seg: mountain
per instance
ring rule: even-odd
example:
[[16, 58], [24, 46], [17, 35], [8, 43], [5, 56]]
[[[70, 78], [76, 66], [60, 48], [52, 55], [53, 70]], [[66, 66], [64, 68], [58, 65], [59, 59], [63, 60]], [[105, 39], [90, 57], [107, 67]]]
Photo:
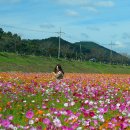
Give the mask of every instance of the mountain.
[[[85, 55], [87, 56], [84, 58], [91, 59], [89, 58], [94, 58], [98, 60], [99, 59], [101, 60], [99, 61], [110, 62], [115, 61], [119, 62], [119, 61], [122, 56], [122, 55], [116, 52], [106, 48], [94, 42], [89, 41], [91, 42], [85, 41], [80, 41], [82, 42], [77, 42], [74, 44], [80, 46], [81, 49], [80, 50], [83, 55]], [[87, 55], [86, 54], [86, 50], [88, 50], [89, 54], [88, 52]]]
[[[88, 60], [95, 59], [94, 61], [98, 61], [106, 63], [110, 63], [117, 64], [117, 63], [124, 64], [130, 64], [130, 59], [125, 56], [123, 56], [119, 54], [114, 51], [108, 49], [94, 42], [83, 41], [74, 43], [72, 43], [61, 38], [60, 41], [60, 58], [64, 58], [70, 60], [77, 60], [84, 61]], [[44, 39], [36, 39], [32, 40], [28, 39], [21, 39], [21, 37], [16, 34], [12, 34], [11, 32], [4, 32], [1, 28], [0, 31], [0, 51], [3, 52], [13, 52], [22, 55], [36, 55], [41, 56], [58, 57], [59, 42], [59, 38], [57, 37], [52, 37]]]

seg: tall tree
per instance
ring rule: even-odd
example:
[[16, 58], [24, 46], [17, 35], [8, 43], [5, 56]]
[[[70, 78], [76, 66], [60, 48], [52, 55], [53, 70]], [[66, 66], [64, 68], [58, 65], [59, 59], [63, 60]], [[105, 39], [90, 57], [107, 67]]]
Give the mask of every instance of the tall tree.
[[0, 39], [1, 39], [4, 32], [2, 28], [0, 28]]

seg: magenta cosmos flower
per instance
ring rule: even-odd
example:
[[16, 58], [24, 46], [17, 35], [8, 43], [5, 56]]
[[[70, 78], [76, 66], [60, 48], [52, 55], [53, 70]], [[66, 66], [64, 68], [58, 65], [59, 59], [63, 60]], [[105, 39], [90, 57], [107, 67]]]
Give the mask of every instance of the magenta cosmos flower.
[[33, 111], [30, 110], [26, 112], [26, 118], [31, 119], [34, 115]]

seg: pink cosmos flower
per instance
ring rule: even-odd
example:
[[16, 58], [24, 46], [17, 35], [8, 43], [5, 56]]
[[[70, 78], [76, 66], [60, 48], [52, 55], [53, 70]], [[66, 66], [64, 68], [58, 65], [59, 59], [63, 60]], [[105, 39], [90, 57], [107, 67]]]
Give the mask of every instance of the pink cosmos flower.
[[116, 125], [111, 122], [108, 123], [108, 128], [112, 129], [112, 128], [116, 127], [114, 126]]
[[45, 104], [43, 104], [42, 107], [44, 109], [46, 109], [47, 108]]
[[50, 120], [48, 118], [44, 118], [46, 119], [43, 119], [43, 123], [47, 125], [51, 124], [50, 123]]
[[79, 125], [78, 123], [74, 123], [71, 128], [75, 130]]
[[55, 86], [55, 90], [58, 91], [60, 90], [60, 87], [59, 86]]
[[29, 129], [31, 130], [37, 130], [37, 128], [33, 127], [31, 128]]
[[116, 118], [112, 118], [111, 120], [113, 123], [117, 123], [117, 119]]
[[93, 120], [95, 126], [99, 125], [98, 124], [98, 120]]
[[97, 129], [92, 126], [90, 126], [89, 129], [91, 130], [95, 130]]
[[123, 122], [122, 124], [121, 122], [121, 128], [124, 129], [128, 127], [128, 123]]
[[70, 128], [66, 126], [62, 126], [61, 129], [64, 130], [75, 130], [72, 128]]
[[102, 114], [104, 114], [104, 108], [98, 108], [98, 111]]
[[10, 121], [5, 119], [4, 121], [3, 119], [1, 125], [6, 128], [8, 128], [10, 124]]
[[116, 111], [116, 105], [115, 107], [112, 103], [110, 106], [110, 109], [114, 111], [115, 109]]
[[31, 119], [34, 115], [33, 111], [30, 110], [26, 112], [26, 118]]
[[9, 115], [11, 116], [8, 116], [8, 120], [13, 120], [13, 116]]

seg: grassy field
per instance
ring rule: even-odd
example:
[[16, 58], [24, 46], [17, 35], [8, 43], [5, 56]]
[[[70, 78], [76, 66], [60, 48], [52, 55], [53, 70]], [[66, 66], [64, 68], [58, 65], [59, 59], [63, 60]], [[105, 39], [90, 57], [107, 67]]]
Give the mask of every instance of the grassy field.
[[62, 65], [65, 72], [76, 73], [115, 73], [126, 74], [130, 74], [130, 66], [115, 65], [105, 64], [96, 63], [90, 62], [85, 62], [73, 61], [69, 61], [64, 59], [60, 59], [52, 58], [41, 56], [25, 56], [17, 55], [13, 53], [5, 53], [1, 52], [0, 55], [0, 72], [16, 71], [25, 72], [52, 72], [55, 65], [59, 63], [60, 64]]

